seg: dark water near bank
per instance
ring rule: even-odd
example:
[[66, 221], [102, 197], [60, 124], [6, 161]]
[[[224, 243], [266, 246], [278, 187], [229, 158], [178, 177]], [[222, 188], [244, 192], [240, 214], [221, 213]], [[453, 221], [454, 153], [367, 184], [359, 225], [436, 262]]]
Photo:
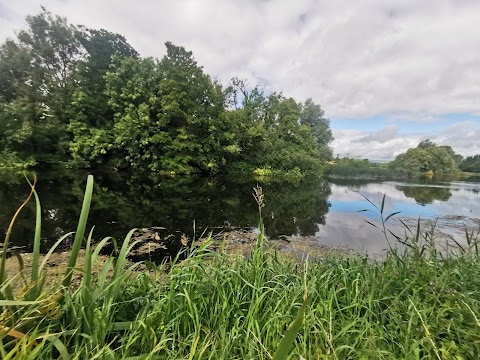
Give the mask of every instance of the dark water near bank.
[[[480, 216], [480, 178], [423, 180], [375, 182], [348, 180], [329, 181], [324, 179], [294, 183], [278, 182], [260, 183], [265, 193], [266, 205], [263, 211], [268, 236], [292, 235], [315, 236], [320, 243], [328, 245], [342, 245], [370, 253], [379, 253], [388, 246], [383, 235], [364, 220], [377, 221], [377, 217], [370, 212], [357, 213], [363, 209], [375, 210], [362, 196], [379, 203], [383, 194], [387, 194], [385, 213], [401, 210], [400, 218], [439, 218], [439, 222], [448, 221], [446, 228], [459, 227], [451, 233], [460, 236], [461, 230], [457, 231], [465, 222], [470, 228], [477, 227]], [[255, 227], [258, 222], [258, 209], [252, 194], [257, 181], [218, 177], [169, 177], [155, 176], [143, 177], [122, 173], [99, 173], [95, 174], [95, 185], [89, 225], [95, 225], [95, 239], [113, 235], [121, 240], [132, 227], [163, 226], [166, 232], [179, 236], [183, 232], [192, 238], [194, 225], [197, 235], [206, 229], [215, 231], [223, 227]], [[57, 172], [39, 172], [37, 188], [42, 204], [42, 250], [46, 251], [61, 235], [75, 230], [81, 207], [88, 172], [69, 171]], [[0, 231], [4, 234], [12, 216], [28, 194], [29, 188], [22, 175], [3, 173], [0, 177]], [[22, 251], [29, 251], [33, 240], [35, 211], [33, 201], [22, 212], [16, 223], [10, 245], [21, 247]], [[400, 231], [398, 222], [391, 221], [389, 227]]]

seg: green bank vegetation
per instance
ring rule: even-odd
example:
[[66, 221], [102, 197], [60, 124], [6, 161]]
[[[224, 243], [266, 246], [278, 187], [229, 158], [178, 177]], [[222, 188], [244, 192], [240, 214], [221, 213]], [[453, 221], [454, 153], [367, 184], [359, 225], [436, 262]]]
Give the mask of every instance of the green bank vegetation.
[[380, 180], [387, 179], [402, 179], [408, 177], [408, 172], [403, 169], [397, 169], [393, 170], [388, 167], [388, 163], [378, 163], [372, 162], [367, 159], [339, 158], [337, 158], [326, 165], [324, 172], [327, 177], [332, 178], [372, 179], [376, 179]]
[[469, 156], [465, 158], [454, 151], [451, 146], [443, 145], [438, 145], [428, 139], [419, 143], [418, 147], [408, 149], [406, 153], [398, 155], [395, 160], [389, 163], [389, 168], [395, 170], [402, 170], [411, 175], [417, 175], [421, 174], [432, 175], [450, 175], [457, 174], [461, 172], [480, 173], [480, 155]]
[[[39, 259], [41, 216], [37, 218], [32, 270], [7, 276], [3, 270], [11, 226], [3, 248], [0, 296], [0, 354], [3, 359], [82, 359], [86, 358], [99, 359], [281, 359], [302, 357], [308, 359], [380, 358], [391, 359], [474, 359], [480, 356], [480, 273], [478, 243], [473, 233], [467, 235], [467, 243], [447, 253], [439, 253], [431, 236], [422, 237], [422, 231], [408, 228], [404, 237], [397, 239], [405, 245], [405, 252], [392, 248], [385, 260], [377, 261], [358, 256], [295, 260], [263, 248], [264, 229], [261, 224], [257, 245], [248, 259], [210, 250], [208, 241], [199, 248], [193, 244], [185, 249], [186, 259], [180, 262], [178, 258], [159, 266], [148, 264], [148, 270], [127, 262], [128, 251], [132, 248], [131, 232], [107, 259], [96, 277], [91, 276], [92, 266], [109, 239], [104, 239], [93, 248], [92, 232], [85, 228], [93, 189], [93, 179], [89, 177], [82, 210], [68, 266], [61, 278], [46, 285], [45, 263]], [[85, 237], [86, 257], [82, 269], [76, 265], [78, 250]], [[84, 274], [80, 283], [72, 287], [71, 279], [72, 272]], [[256, 191], [260, 214], [264, 204], [262, 191]], [[33, 190], [28, 198], [35, 198], [38, 214], [41, 210], [38, 196]], [[382, 207], [376, 207], [385, 223], [388, 219]], [[68, 233], [58, 243], [73, 235]]]
[[27, 28], [18, 32], [15, 39], [8, 39], [0, 48], [0, 167], [23, 167], [64, 163], [77, 168], [127, 168], [175, 174], [218, 172], [228, 170], [251, 173], [262, 176], [290, 172], [294, 174], [317, 171], [320, 165], [331, 157], [332, 131], [322, 109], [310, 99], [299, 102], [278, 92], [267, 92], [260, 86], [251, 85], [236, 77], [224, 86], [207, 74], [194, 58], [192, 52], [168, 42], [163, 59], [142, 58], [123, 36], [102, 29], [98, 30], [70, 24], [65, 18], [55, 16], [44, 9], [40, 14], [26, 17]]

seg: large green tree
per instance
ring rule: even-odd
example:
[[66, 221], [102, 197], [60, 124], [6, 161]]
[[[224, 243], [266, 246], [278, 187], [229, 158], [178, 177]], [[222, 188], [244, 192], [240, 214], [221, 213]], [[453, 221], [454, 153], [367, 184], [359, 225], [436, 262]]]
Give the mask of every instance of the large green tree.
[[323, 162], [331, 158], [331, 150], [328, 145], [333, 139], [328, 120], [324, 118], [324, 111], [309, 98], [304, 104], [298, 103], [293, 98], [287, 98], [280, 93], [274, 93], [266, 95], [260, 87], [248, 88], [245, 81], [234, 78], [231, 85], [226, 91], [229, 98], [230, 109], [229, 116], [231, 124], [238, 135], [236, 139], [236, 146], [239, 151], [237, 159], [241, 163], [257, 167], [290, 170], [297, 168], [303, 170], [314, 170]]
[[80, 55], [80, 45], [76, 38], [76, 27], [67, 23], [66, 19], [51, 14], [45, 8], [39, 15], [26, 17], [28, 28], [17, 33], [17, 41], [9, 40], [2, 46], [0, 57], [0, 80], [2, 96], [8, 104], [6, 114], [15, 124], [10, 126], [9, 143], [5, 150], [18, 153], [23, 156], [33, 155], [38, 159], [57, 158], [66, 154], [68, 141], [66, 127], [69, 120], [66, 111], [70, 102], [73, 85], [72, 81], [75, 71], [76, 58]]
[[438, 146], [428, 139], [419, 143], [418, 147], [408, 149], [406, 153], [398, 155], [395, 160], [390, 163], [390, 167], [394, 168], [405, 169], [412, 173], [417, 173], [452, 174], [459, 171], [459, 162], [461, 158], [456, 154], [450, 146]]
[[231, 150], [232, 136], [228, 128], [225, 115], [225, 99], [220, 85], [213, 82], [194, 59], [191, 52], [167, 42], [167, 55], [159, 62], [153, 59], [126, 59], [119, 62], [113, 70], [107, 73], [107, 92], [110, 97], [110, 105], [115, 113], [115, 122], [114, 129], [116, 146], [126, 152], [126, 159], [129, 166], [157, 171], [159, 170], [176, 173], [188, 173], [204, 171], [213, 171], [226, 162], [226, 154]]
[[113, 133], [114, 117], [114, 111], [109, 104], [109, 96], [106, 90], [106, 75], [109, 70], [114, 70], [114, 66], [119, 63], [119, 59], [126, 58], [138, 59], [138, 54], [123, 36], [103, 30], [87, 29], [82, 26], [76, 34], [84, 49], [85, 55], [77, 64], [76, 85], [72, 95], [69, 111], [70, 122], [68, 128], [71, 140], [69, 147], [75, 165], [85, 167], [98, 165], [112, 159], [115, 154]]

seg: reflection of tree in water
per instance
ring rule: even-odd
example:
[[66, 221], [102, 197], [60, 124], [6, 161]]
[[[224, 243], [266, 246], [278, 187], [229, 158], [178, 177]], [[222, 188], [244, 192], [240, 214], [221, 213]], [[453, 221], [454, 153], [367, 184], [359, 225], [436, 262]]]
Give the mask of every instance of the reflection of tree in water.
[[[72, 192], [72, 177], [53, 173], [39, 175], [36, 189], [41, 201], [42, 209], [42, 235], [43, 250], [48, 249], [50, 245], [67, 232], [76, 230], [76, 226], [81, 207], [81, 203]], [[10, 174], [7, 180], [4, 175], [0, 177], [0, 230], [4, 235], [12, 218], [18, 208], [28, 196], [30, 189], [23, 174]], [[15, 222], [10, 241], [13, 246], [22, 246], [28, 249], [32, 248], [35, 226], [35, 202], [33, 198], [22, 211]], [[30, 174], [30, 179], [34, 178]]]
[[[180, 177], [171, 178], [158, 176], [138, 179], [134, 177], [127, 179], [127, 189], [120, 193], [110, 188], [97, 197], [97, 204], [116, 209], [116, 224], [129, 224], [129, 226], [162, 226], [173, 231], [191, 232], [194, 219], [198, 230], [226, 225], [245, 227], [256, 226], [258, 222], [257, 206], [252, 195], [255, 182], [224, 178]], [[266, 206], [264, 210], [265, 224], [269, 235], [293, 234], [312, 235], [318, 230], [318, 224], [324, 223], [324, 216], [328, 211], [327, 196], [331, 193], [326, 181], [317, 180], [313, 182], [304, 182], [296, 185], [277, 182], [262, 185], [266, 198]]]
[[327, 181], [318, 179], [314, 181], [306, 182], [296, 185], [280, 183], [264, 186], [264, 190], [266, 195], [266, 205], [264, 213], [266, 228], [268, 235], [273, 236], [297, 234], [305, 236], [310, 235], [314, 235], [318, 230], [318, 224], [325, 224], [325, 216], [328, 212], [329, 208], [327, 198], [331, 194], [330, 187]]
[[424, 205], [432, 203], [433, 200], [447, 201], [452, 195], [449, 188], [441, 187], [433, 187], [411, 186], [398, 186], [399, 189], [404, 192], [405, 196], [415, 199], [418, 204]]
[[[218, 177], [194, 177], [134, 176], [123, 173], [96, 173], [95, 178], [94, 193], [89, 220], [89, 227], [95, 225], [94, 235], [96, 239], [112, 235], [120, 239], [133, 227], [163, 226], [171, 233], [178, 231], [192, 235], [194, 219], [198, 233], [204, 229], [227, 225], [246, 227], [258, 225], [257, 205], [252, 194], [256, 182]], [[310, 182], [303, 182], [295, 185], [276, 182], [262, 185], [266, 198], [267, 205], [264, 211], [266, 228], [270, 236], [289, 234], [313, 235], [317, 230], [318, 224], [324, 223], [324, 216], [328, 211], [327, 196], [331, 193], [327, 183], [321, 180]], [[40, 173], [37, 188], [42, 204], [42, 227], [43, 251], [47, 250], [58, 237], [70, 231], [75, 231], [81, 207], [88, 172]], [[21, 174], [7, 181], [0, 179], [0, 230], [5, 232], [11, 217], [28, 194], [29, 188]], [[23, 211], [16, 224], [11, 243], [30, 247], [33, 239], [35, 212], [33, 201]]]

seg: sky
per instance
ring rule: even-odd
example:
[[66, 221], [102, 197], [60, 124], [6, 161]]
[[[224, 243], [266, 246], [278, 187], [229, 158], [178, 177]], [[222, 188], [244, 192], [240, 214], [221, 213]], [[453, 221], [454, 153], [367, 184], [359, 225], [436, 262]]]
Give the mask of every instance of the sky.
[[309, 97], [321, 105], [330, 121], [335, 138], [333, 143], [334, 155], [384, 160], [391, 159], [427, 138], [439, 144], [451, 145], [457, 153], [467, 156], [480, 153], [480, 0], [474, 0], [298, 0], [294, 1], [284, 0], [143, 0], [139, 1], [117, 0], [0, 0], [0, 42], [25, 26], [25, 15], [39, 13], [41, 4], [54, 13], [68, 18], [70, 22], [120, 33], [144, 56], [162, 57], [165, 52], [164, 42], [169, 41], [193, 51], [195, 58], [210, 75], [226, 84], [234, 76], [245, 79], [252, 85], [261, 84], [268, 91], [283, 91], [284, 95], [302, 101]]

